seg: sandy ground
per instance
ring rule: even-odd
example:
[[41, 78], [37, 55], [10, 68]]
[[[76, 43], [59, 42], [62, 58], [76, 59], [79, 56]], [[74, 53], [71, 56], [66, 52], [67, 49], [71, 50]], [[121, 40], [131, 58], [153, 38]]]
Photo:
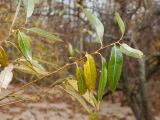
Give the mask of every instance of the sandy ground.
[[[55, 87], [47, 96], [46, 98], [37, 103], [38, 102], [34, 103], [27, 102], [17, 103], [13, 105], [5, 106], [0, 108], [0, 120], [88, 120], [88, 116], [87, 112], [83, 108], [79, 102], [72, 98], [62, 90], [56, 87]], [[134, 116], [132, 112], [129, 107], [125, 106], [123, 106], [119, 103], [117, 102], [113, 103], [110, 101], [109, 101], [106, 100], [101, 103], [99, 114], [100, 118], [100, 120], [135, 120]], [[159, 118], [158, 116], [156, 120], [160, 120], [160, 116]]]

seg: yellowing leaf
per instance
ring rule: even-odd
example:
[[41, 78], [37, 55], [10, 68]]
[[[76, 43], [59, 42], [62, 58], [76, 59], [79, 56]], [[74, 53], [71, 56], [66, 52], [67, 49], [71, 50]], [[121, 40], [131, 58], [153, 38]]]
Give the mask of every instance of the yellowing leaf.
[[115, 14], [116, 20], [119, 26], [120, 30], [122, 34], [121, 39], [123, 37], [125, 30], [125, 25], [123, 21], [118, 12], [115, 12]]
[[37, 95], [25, 94], [24, 93], [22, 94], [18, 95], [20, 94], [16, 95], [12, 95], [13, 97], [18, 99], [21, 100], [29, 102], [38, 102], [41, 98], [41, 97]]
[[126, 44], [124, 43], [120, 45], [120, 51], [125, 54], [132, 57], [137, 58], [143, 58], [144, 56], [143, 52], [142, 52], [139, 50], [132, 48]]
[[95, 90], [96, 82], [97, 75], [95, 62], [93, 57], [89, 54], [86, 54], [87, 60], [85, 64], [84, 65], [84, 73], [86, 85], [89, 91], [92, 92]]
[[[65, 83], [63, 88], [64, 88], [65, 91], [75, 98], [81, 103], [82, 106], [90, 113], [90, 110], [85, 100], [83, 98], [81, 95], [79, 95], [77, 91], [75, 91], [75, 88], [74, 88], [76, 84], [75, 82], [78, 82], [74, 80], [71, 80], [71, 81], [70, 80], [67, 80], [70, 81], [71, 84], [68, 85], [68, 84]], [[74, 86], [72, 86], [73, 85], [71, 82], [71, 81], [75, 83]], [[74, 81], [75, 81], [75, 82]]]
[[[82, 95], [85, 100], [91, 105], [94, 107], [95, 107], [94, 101], [92, 101], [96, 98], [93, 96], [92, 97], [94, 98], [90, 99], [90, 95], [88, 91], [86, 91], [86, 93]], [[78, 93], [78, 89], [77, 82], [76, 80], [69, 80], [67, 81]]]
[[100, 79], [98, 91], [98, 101], [101, 101], [102, 99], [105, 88], [107, 81], [107, 64], [105, 59], [102, 55], [101, 58], [102, 67]]
[[20, 49], [23, 54], [28, 61], [31, 61], [32, 59], [32, 55], [30, 45], [30, 38], [23, 33], [24, 32], [19, 32], [18, 35], [18, 40]]
[[8, 58], [2, 46], [0, 46], [0, 64], [4, 67], [6, 67], [8, 64]]
[[22, 72], [29, 74], [39, 75], [42, 74], [42, 75], [47, 73], [44, 67], [35, 60], [29, 61], [33, 64], [32, 65], [27, 61], [25, 59], [21, 58], [22, 59], [19, 59], [18, 63], [20, 64], [15, 65], [14, 68]]
[[32, 68], [26, 65], [21, 64], [23, 65], [18, 65], [18, 64], [14, 66], [15, 69], [21, 72], [29, 74], [33, 74], [33, 75], [37, 74], [35, 70]]
[[34, 28], [30, 28], [26, 29], [29, 30], [31, 32], [38, 34], [38, 35], [46, 38], [50, 40], [52, 41], [50, 42], [55, 42], [62, 41], [58, 36], [54, 35], [49, 32], [46, 31], [39, 28], [32, 27]]
[[78, 88], [79, 93], [82, 95], [86, 93], [87, 89], [84, 77], [84, 73], [82, 68], [80, 66], [79, 68], [77, 64], [76, 72], [76, 76]]
[[46, 70], [42, 65], [43, 64], [41, 64], [37, 61], [36, 60], [32, 60], [32, 66], [34, 69], [34, 71], [35, 69], [37, 73], [42, 74], [46, 74], [47, 73]]
[[6, 67], [5, 67], [3, 71], [1, 71], [0, 76], [0, 92], [2, 88], [7, 89], [8, 86], [12, 79], [13, 75], [12, 70], [13, 70], [13, 66], [14, 65], [10, 64]]
[[96, 112], [94, 112], [90, 114], [88, 120], [99, 120], [98, 115], [98, 113]]
[[108, 68], [108, 76], [110, 89], [113, 91], [116, 89], [117, 85], [121, 75], [123, 61], [123, 57], [122, 54], [117, 46], [116, 45], [112, 47], [112, 49], [109, 63]]

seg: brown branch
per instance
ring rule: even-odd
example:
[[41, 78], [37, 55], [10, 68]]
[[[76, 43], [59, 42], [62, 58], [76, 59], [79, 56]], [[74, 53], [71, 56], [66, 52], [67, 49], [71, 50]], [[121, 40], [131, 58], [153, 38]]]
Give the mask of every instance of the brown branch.
[[[75, 63], [80, 61], [84, 59], [85, 57], [84, 55], [82, 58], [78, 59], [78, 60], [71, 63], [68, 63], [65, 65], [52, 72], [48, 73], [47, 74], [40, 77], [39, 78], [32, 81], [22, 86], [16, 90], [15, 90], [4, 96], [0, 97], [0, 101], [1, 101], [7, 98], [20, 91], [23, 90], [23, 89], [28, 87], [34, 83], [35, 83], [42, 80], [47, 77], [54, 75], [59, 72], [65, 69], [66, 68], [67, 68], [75, 64]], [[95, 51], [95, 52], [89, 54], [97, 54], [102, 50], [106, 48], [115, 44], [117, 44], [121, 41], [119, 39], [118, 41], [105, 46], [100, 48]]]
[[24, 100], [18, 100], [16, 101], [9, 102], [1, 104], [0, 103], [0, 107], [9, 105], [21, 102]]

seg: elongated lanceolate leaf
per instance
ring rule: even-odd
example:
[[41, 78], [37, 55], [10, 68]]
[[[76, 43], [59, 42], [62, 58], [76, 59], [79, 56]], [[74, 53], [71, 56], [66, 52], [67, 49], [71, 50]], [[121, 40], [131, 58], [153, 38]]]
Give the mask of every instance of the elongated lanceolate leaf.
[[107, 81], [107, 64], [105, 58], [102, 56], [101, 55], [102, 68], [101, 72], [99, 85], [98, 92], [98, 101], [101, 101], [102, 99], [105, 88]]
[[89, 11], [85, 9], [83, 9], [83, 11], [85, 15], [94, 29], [95, 29], [97, 38], [97, 42], [102, 44], [104, 32], [104, 27], [100, 20], [98, 19], [99, 18], [94, 15]]
[[144, 56], [143, 52], [140, 51], [140, 50], [132, 48], [126, 44], [124, 43], [120, 45], [120, 51], [125, 54], [132, 57], [137, 58], [143, 58]]
[[115, 12], [116, 21], [117, 21], [119, 27], [122, 34], [122, 38], [123, 37], [125, 30], [125, 25], [123, 21], [118, 12]]
[[85, 82], [83, 69], [80, 67], [79, 68], [77, 64], [76, 72], [76, 76], [77, 82], [78, 90], [81, 95], [85, 94], [87, 90], [86, 83]]
[[[46, 70], [45, 69], [38, 61], [34, 60], [30, 61], [30, 63], [27, 61], [25, 60], [27, 59], [21, 58], [17, 61], [19, 63], [15, 65], [14, 66], [15, 69], [28, 74], [40, 75], [47, 74]], [[30, 64], [31, 62], [32, 64], [33, 65]]]
[[[95, 107], [95, 105], [93, 99], [96, 99], [93, 95], [91, 100], [90, 96], [91, 98], [89, 91], [85, 91], [87, 92], [83, 95], [82, 95], [85, 100], [91, 105], [94, 107]], [[78, 89], [77, 82], [76, 80], [69, 80], [67, 81], [78, 93]]]
[[19, 32], [18, 35], [18, 40], [20, 49], [23, 54], [28, 61], [31, 61], [32, 59], [32, 55], [30, 45], [30, 38], [23, 33], [24, 32]]
[[38, 95], [24, 94], [25, 93], [18, 95], [19, 94], [15, 95], [12, 95], [13, 97], [18, 99], [21, 100], [28, 102], [40, 102], [38, 101], [42, 98]]
[[46, 38], [50, 40], [51, 40], [51, 42], [63, 41], [59, 38], [59, 37], [52, 34], [46, 31], [39, 28], [37, 28], [33, 27], [33, 28], [26, 29], [29, 30], [31, 32], [38, 34], [38, 35]]
[[[79, 95], [77, 91], [76, 92], [74, 87], [76, 86], [71, 86], [74, 84], [70, 85], [72, 84], [64, 84], [64, 87], [63, 87], [65, 91], [78, 100], [85, 109], [89, 112], [90, 112], [90, 110], [86, 102], [81, 95]], [[68, 81], [70, 81], [69, 79]], [[73, 80], [72, 79], [72, 81], [73, 81]], [[75, 80], [74, 79], [74, 81], [75, 81]], [[75, 85], [76, 85], [76, 84], [75, 83]]]
[[2, 46], [0, 46], [0, 64], [4, 67], [6, 67], [7, 66], [9, 62], [8, 63], [8, 58]]
[[75, 56], [75, 52], [71, 43], [68, 44], [68, 48], [70, 56], [70, 57], [74, 57]]
[[84, 73], [86, 85], [89, 91], [92, 92], [95, 90], [96, 82], [97, 75], [95, 62], [93, 57], [89, 54], [86, 54], [87, 60], [85, 64], [84, 65]]
[[34, 0], [23, 0], [24, 5], [26, 12], [26, 14], [27, 18], [32, 16], [34, 9], [36, 1]]
[[122, 54], [117, 46], [116, 45], [112, 47], [110, 59], [108, 67], [108, 76], [110, 89], [113, 91], [116, 89], [117, 85], [121, 75], [122, 70], [123, 58]]

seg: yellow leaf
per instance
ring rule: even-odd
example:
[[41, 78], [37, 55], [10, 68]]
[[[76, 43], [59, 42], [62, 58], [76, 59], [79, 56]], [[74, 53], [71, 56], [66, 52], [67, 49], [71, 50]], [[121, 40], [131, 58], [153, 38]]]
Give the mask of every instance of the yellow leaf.
[[98, 114], [99, 113], [95, 112], [91, 114], [90, 115], [88, 119], [89, 120], [99, 120], [98, 115]]
[[90, 92], [93, 92], [95, 90], [96, 82], [97, 75], [96, 71], [96, 67], [94, 59], [90, 54], [86, 54], [87, 60], [85, 64], [84, 65], [84, 74], [87, 88], [88, 88]]
[[8, 64], [8, 59], [6, 54], [2, 46], [0, 46], [0, 64], [4, 67], [6, 67]]

